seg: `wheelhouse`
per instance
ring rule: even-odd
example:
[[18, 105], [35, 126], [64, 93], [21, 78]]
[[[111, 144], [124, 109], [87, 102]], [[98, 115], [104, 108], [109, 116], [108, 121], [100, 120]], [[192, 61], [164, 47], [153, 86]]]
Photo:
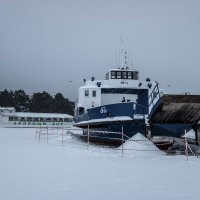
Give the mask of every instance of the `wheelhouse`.
[[122, 67], [122, 69], [112, 70], [111, 69], [108, 73], [107, 71], [106, 77], [107, 81], [109, 79], [124, 79], [133, 80], [137, 80], [139, 79], [139, 75], [138, 71], [130, 70], [126, 69], [125, 71]]

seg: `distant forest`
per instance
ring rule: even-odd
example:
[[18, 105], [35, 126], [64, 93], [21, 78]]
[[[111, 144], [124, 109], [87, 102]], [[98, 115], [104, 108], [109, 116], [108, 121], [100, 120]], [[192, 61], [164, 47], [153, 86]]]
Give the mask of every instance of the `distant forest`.
[[4, 91], [0, 91], [0, 106], [3, 107], [13, 107], [15, 108], [17, 112], [26, 112], [47, 113], [66, 113], [72, 115], [74, 114], [74, 102], [70, 101], [66, 98], [60, 93], [58, 93], [54, 96], [52, 96], [46, 92], [45, 91], [41, 92], [35, 93], [31, 96], [27, 95], [22, 89], [13, 91], [11, 90], [9, 91], [5, 89]]

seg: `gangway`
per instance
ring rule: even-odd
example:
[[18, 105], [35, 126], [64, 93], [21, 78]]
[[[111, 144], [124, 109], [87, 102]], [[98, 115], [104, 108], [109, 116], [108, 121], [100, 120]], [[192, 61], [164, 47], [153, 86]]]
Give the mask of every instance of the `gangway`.
[[[171, 135], [168, 136], [175, 136], [173, 137], [181, 136], [184, 132], [185, 129], [189, 130], [194, 128], [196, 135], [196, 140], [200, 140], [197, 138], [198, 136], [198, 131], [200, 124], [199, 125], [200, 117], [200, 95], [181, 95], [169, 94], [165, 94], [159, 99], [153, 107], [148, 117], [148, 121], [150, 125], [152, 133], [152, 134], [156, 135], [160, 134], [161, 135], [168, 135], [167, 132], [171, 134]], [[172, 130], [174, 131], [173, 134], [172, 134]]]
[[152, 123], [176, 123], [193, 124], [197, 124], [200, 119], [200, 95], [168, 95], [164, 94], [153, 107], [149, 116], [149, 122]]

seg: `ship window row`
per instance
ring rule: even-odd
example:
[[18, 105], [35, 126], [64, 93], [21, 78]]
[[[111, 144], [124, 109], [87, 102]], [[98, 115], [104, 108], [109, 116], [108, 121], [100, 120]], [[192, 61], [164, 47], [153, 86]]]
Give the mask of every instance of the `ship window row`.
[[111, 79], [127, 79], [138, 80], [138, 72], [134, 71], [136, 72], [130, 71], [111, 71]]
[[[89, 97], [89, 90], [85, 90], [85, 96], [88, 97]], [[92, 93], [92, 97], [96, 97], [96, 90], [93, 90]]]
[[47, 118], [31, 117], [9, 117], [9, 121], [30, 121], [37, 122], [35, 121], [39, 122], [37, 121], [44, 122], [72, 122], [72, 119], [68, 118]]

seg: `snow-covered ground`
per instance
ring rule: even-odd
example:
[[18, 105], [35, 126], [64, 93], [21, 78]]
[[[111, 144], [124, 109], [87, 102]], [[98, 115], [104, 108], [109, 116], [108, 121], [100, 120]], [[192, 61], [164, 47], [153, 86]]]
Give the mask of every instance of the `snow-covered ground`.
[[63, 147], [61, 142], [62, 136], [57, 134], [49, 136], [47, 145], [46, 136], [42, 136], [39, 143], [38, 137], [35, 133], [35, 129], [21, 128], [0, 128], [0, 200], [78, 200], [82, 199], [89, 200], [120, 200], [124, 199], [129, 200], [150, 200], [167, 200], [171, 199], [182, 200], [195, 200], [200, 199], [199, 184], [200, 172], [199, 174], [200, 164], [200, 159], [195, 157], [190, 157], [188, 162], [185, 156], [181, 155], [177, 156], [167, 156], [161, 153], [150, 151], [148, 153], [136, 151], [125, 151], [123, 158], [121, 150], [119, 150], [92, 145], [82, 142], [69, 135], [64, 137], [65, 141]]

